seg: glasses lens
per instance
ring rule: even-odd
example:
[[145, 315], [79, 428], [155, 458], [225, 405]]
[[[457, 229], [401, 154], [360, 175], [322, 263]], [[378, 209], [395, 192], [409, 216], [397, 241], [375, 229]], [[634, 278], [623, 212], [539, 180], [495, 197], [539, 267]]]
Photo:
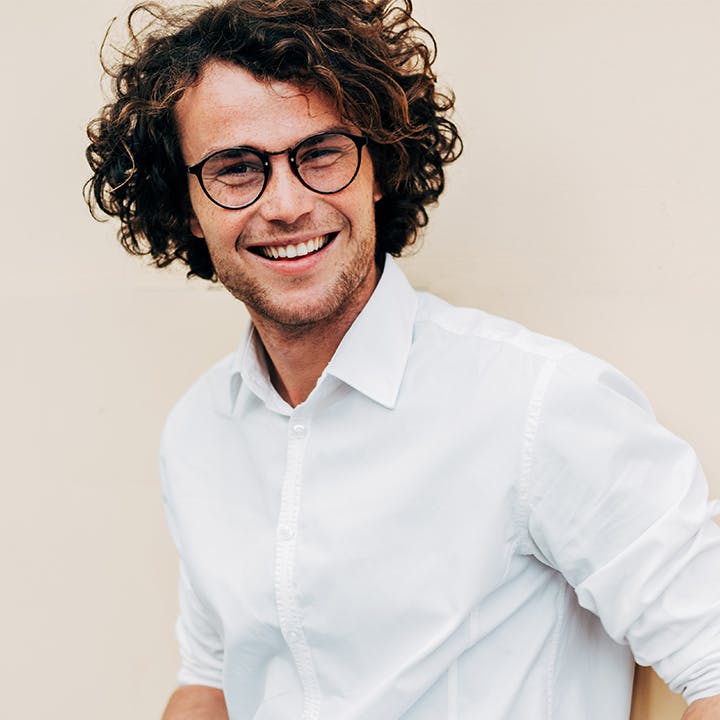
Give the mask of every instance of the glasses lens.
[[354, 178], [359, 168], [360, 162], [360, 150], [353, 140], [344, 135], [331, 133], [317, 136], [308, 139], [298, 146], [295, 153], [296, 166], [299, 176], [306, 185], [317, 192], [326, 193], [338, 192], [348, 185]]
[[202, 168], [202, 180], [207, 192], [213, 200], [226, 207], [240, 207], [252, 203], [261, 194], [265, 181], [265, 168], [261, 157], [251, 150], [239, 148], [225, 150], [209, 157]]

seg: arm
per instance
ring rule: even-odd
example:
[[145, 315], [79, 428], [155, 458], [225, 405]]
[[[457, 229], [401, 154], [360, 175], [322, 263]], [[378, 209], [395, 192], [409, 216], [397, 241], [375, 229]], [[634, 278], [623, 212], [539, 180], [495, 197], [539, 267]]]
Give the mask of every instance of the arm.
[[682, 693], [690, 707], [683, 720], [719, 720], [718, 701], [708, 702], [720, 693], [720, 529], [711, 519], [720, 509], [717, 503], [708, 503], [708, 487], [693, 451], [657, 423], [641, 395], [628, 381], [605, 364], [578, 353], [565, 356], [548, 383], [543, 403], [544, 421], [537, 424], [530, 490], [529, 536], [539, 550], [538, 557], [560, 570], [575, 589], [579, 604], [599, 616], [607, 633], [619, 643], [629, 644], [639, 665], [652, 666], [674, 692]]
[[697, 700], [691, 704], [683, 715], [682, 720], [720, 720], [720, 694], [715, 696]]
[[188, 685], [179, 688], [174, 692], [170, 699], [161, 720], [229, 720], [223, 692], [215, 688], [198, 685]]

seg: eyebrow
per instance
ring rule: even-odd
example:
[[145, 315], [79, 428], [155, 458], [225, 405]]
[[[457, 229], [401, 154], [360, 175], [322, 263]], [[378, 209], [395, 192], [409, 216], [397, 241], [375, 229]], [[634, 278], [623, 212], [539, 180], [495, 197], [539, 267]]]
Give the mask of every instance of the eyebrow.
[[270, 154], [281, 153], [296, 147], [307, 140], [316, 136], [328, 133], [339, 132], [360, 132], [359, 130], [351, 128], [346, 125], [335, 125], [312, 133], [298, 140], [288, 147], [278, 151], [268, 150], [264, 148], [249, 144], [239, 144], [227, 146], [214, 146], [204, 153], [198, 162], [201, 162], [216, 153], [237, 148], [245, 148]]

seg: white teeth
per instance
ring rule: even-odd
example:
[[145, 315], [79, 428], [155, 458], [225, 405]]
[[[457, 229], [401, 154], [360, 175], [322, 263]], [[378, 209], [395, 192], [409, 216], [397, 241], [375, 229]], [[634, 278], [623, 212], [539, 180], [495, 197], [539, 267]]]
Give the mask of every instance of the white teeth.
[[319, 250], [326, 245], [330, 237], [326, 235], [303, 242], [294, 245], [290, 244], [282, 246], [265, 246], [259, 249], [265, 257], [276, 259], [301, 257]]

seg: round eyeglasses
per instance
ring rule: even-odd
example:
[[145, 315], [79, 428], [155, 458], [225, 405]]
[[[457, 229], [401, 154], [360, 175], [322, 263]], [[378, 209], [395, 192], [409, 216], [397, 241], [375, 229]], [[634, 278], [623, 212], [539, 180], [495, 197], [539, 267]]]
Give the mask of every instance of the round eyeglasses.
[[260, 198], [268, 183], [271, 173], [270, 157], [287, 154], [292, 172], [305, 187], [319, 194], [332, 194], [340, 192], [353, 182], [360, 168], [362, 148], [367, 144], [367, 137], [343, 132], [324, 132], [305, 139], [293, 148], [275, 152], [266, 152], [250, 147], [241, 146], [221, 150], [210, 155], [194, 165], [186, 167], [187, 172], [197, 177], [204, 192], [211, 201], [225, 209], [240, 209], [250, 206]]

